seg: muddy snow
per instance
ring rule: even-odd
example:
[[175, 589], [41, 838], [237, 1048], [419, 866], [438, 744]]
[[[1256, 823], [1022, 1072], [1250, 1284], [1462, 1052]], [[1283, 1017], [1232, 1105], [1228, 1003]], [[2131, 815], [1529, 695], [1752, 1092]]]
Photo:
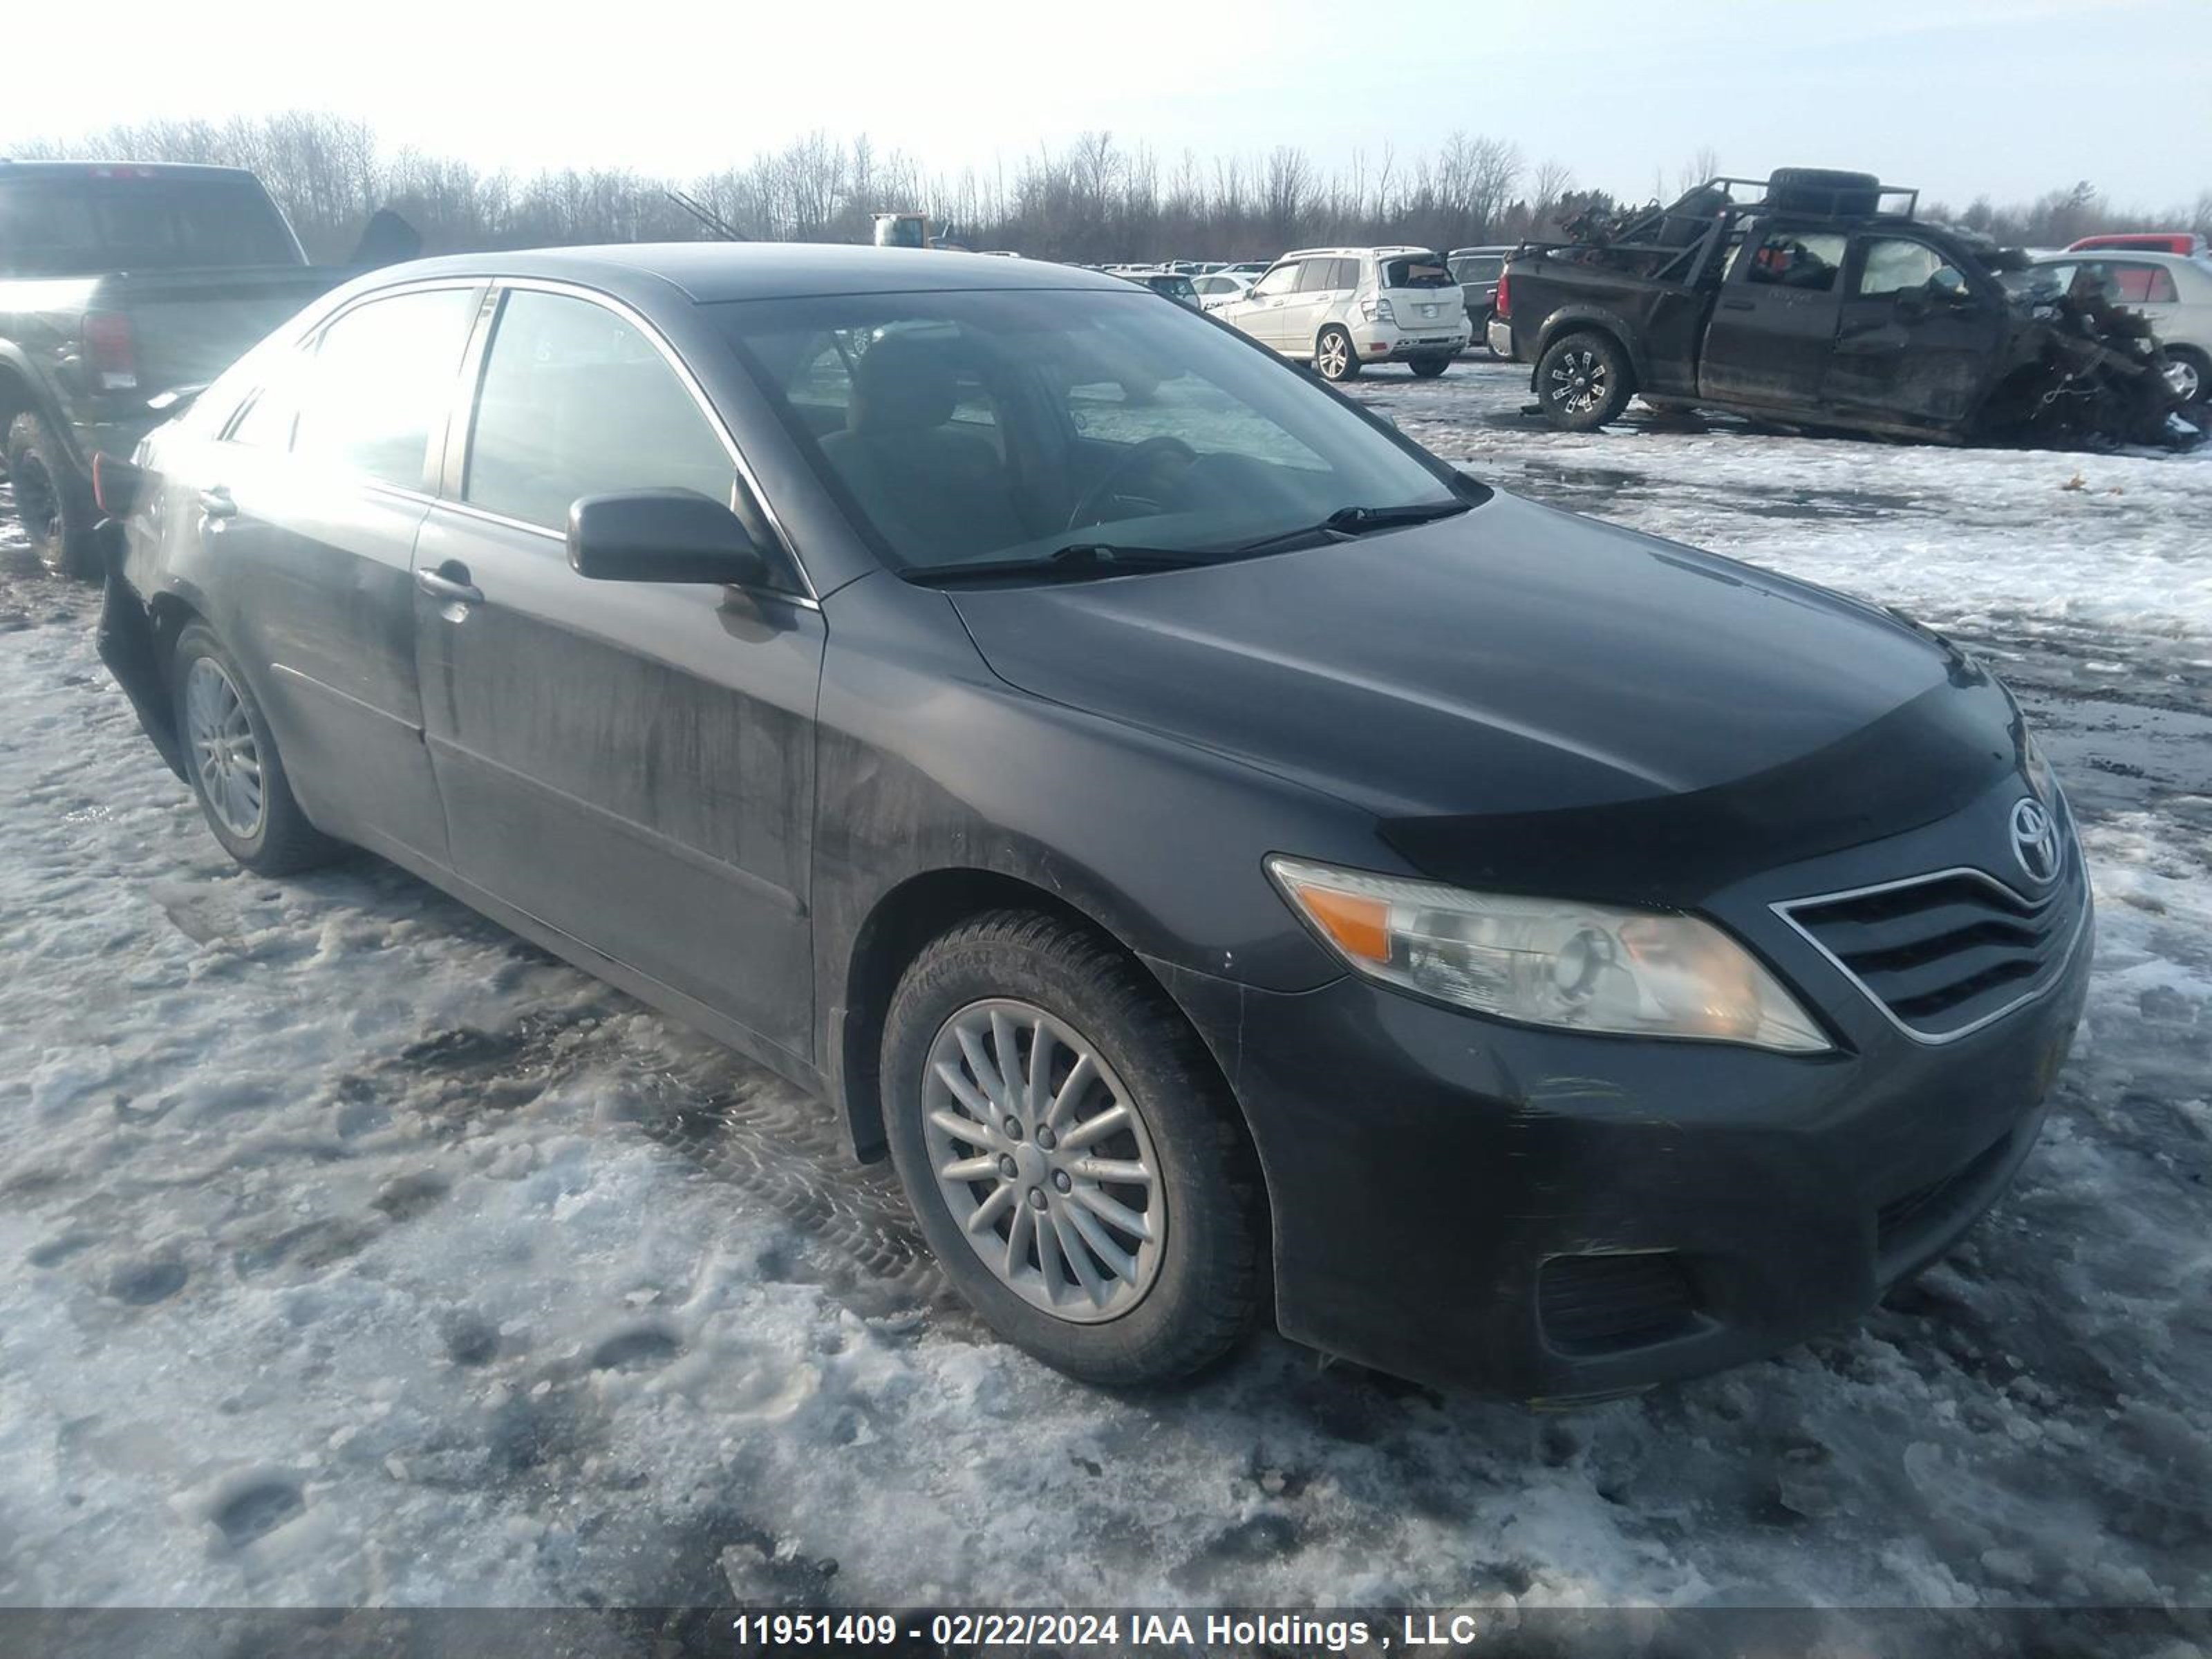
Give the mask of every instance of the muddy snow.
[[2212, 1599], [2212, 460], [1965, 453], [1640, 424], [1573, 439], [1524, 422], [1525, 382], [1503, 366], [1470, 360], [1434, 384], [1378, 372], [1357, 389], [1417, 438], [1498, 484], [1907, 607], [1982, 650], [2031, 706], [2084, 823], [2101, 910], [2094, 994], [2046, 1134], [2012, 1194], [1954, 1255], [1855, 1328], [1724, 1376], [1557, 1416], [1392, 1383], [1265, 1338], [1187, 1393], [1121, 1398], [1074, 1386], [988, 1339], [945, 1295], [886, 1176], [846, 1166], [814, 1103], [371, 860], [277, 884], [227, 862], [93, 653], [94, 595], [40, 574], [10, 524], [0, 544], [0, 1605], [658, 1604], [798, 1596], [853, 1603], [1431, 1603], [1468, 1605], [2203, 1606]]

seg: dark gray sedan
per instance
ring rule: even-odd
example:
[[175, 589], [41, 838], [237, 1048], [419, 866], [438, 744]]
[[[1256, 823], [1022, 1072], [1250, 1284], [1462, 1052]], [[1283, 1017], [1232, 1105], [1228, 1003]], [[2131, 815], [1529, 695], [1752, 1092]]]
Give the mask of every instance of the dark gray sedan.
[[1552, 1396], [1600, 1395], [1747, 1358], [1845, 1318], [1955, 1240], [2026, 1156], [2083, 994], [2090, 900], [2067, 808], [2005, 690], [1945, 641], [1806, 585], [1496, 495], [1235, 332], [1115, 278], [1027, 262], [898, 250], [696, 246], [488, 256], [395, 266], [342, 289], [283, 329], [102, 480], [128, 546], [112, 548], [103, 654], [234, 857], [272, 875], [363, 847], [828, 1097], [862, 1157], [890, 1152], [945, 1272], [1001, 1333], [1072, 1374], [1113, 1383], [1182, 1376], [1267, 1315], [1297, 1340], [1406, 1374]]

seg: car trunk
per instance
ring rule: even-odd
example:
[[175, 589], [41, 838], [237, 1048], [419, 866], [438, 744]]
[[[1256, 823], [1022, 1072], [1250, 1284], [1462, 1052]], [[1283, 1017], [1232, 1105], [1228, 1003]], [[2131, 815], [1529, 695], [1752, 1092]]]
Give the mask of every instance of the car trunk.
[[1464, 293], [1442, 259], [1428, 256], [1395, 256], [1382, 260], [1379, 284], [1381, 296], [1389, 301], [1400, 328], [1417, 332], [1448, 332], [1462, 326], [1466, 310]]

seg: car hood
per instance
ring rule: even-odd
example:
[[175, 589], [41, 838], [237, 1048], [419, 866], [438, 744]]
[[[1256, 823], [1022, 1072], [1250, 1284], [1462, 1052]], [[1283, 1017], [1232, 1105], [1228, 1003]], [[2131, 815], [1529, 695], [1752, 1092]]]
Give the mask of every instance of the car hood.
[[1597, 860], [1615, 873], [1603, 885], [1646, 899], [1711, 890], [1753, 858], [1778, 863], [1913, 828], [1951, 811], [2016, 759], [2021, 736], [2008, 696], [1966, 658], [1932, 635], [1843, 597], [1715, 556], [1503, 495], [1450, 520], [1297, 552], [1108, 580], [957, 592], [953, 601], [992, 672], [1020, 690], [1226, 755], [1372, 810], [1401, 854], [1446, 878], [1540, 888]]

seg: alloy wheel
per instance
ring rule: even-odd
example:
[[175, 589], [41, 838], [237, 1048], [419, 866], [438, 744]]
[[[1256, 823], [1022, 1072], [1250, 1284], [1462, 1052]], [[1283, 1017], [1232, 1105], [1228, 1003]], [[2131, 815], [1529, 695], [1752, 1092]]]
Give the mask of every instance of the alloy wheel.
[[2194, 402], [2203, 390], [2203, 376], [2196, 363], [2184, 358], [2176, 357], [2169, 359], [2164, 377], [2176, 396], [2185, 403]]
[[1572, 414], [1583, 414], [1602, 404], [1607, 392], [1608, 367], [1588, 347], [1565, 351], [1552, 370], [1549, 397]]
[[1343, 377], [1348, 361], [1348, 346], [1342, 334], [1333, 332], [1323, 337], [1318, 349], [1318, 366], [1325, 379], [1334, 380]]
[[210, 657], [200, 657], [192, 663], [185, 683], [185, 722], [191, 755], [204, 799], [222, 827], [238, 840], [249, 842], [260, 832], [266, 811], [261, 759], [241, 696], [224, 669]]
[[1025, 1000], [995, 999], [970, 1004], [948, 1018], [933, 1040], [925, 1065], [923, 1140], [939, 1194], [971, 1249], [1002, 1285], [1046, 1313], [1073, 1322], [1097, 1323], [1128, 1313], [1152, 1286], [1161, 1263], [1169, 1218], [1157, 1152], [1136, 1101], [1087, 1038], [1066, 1023]]

